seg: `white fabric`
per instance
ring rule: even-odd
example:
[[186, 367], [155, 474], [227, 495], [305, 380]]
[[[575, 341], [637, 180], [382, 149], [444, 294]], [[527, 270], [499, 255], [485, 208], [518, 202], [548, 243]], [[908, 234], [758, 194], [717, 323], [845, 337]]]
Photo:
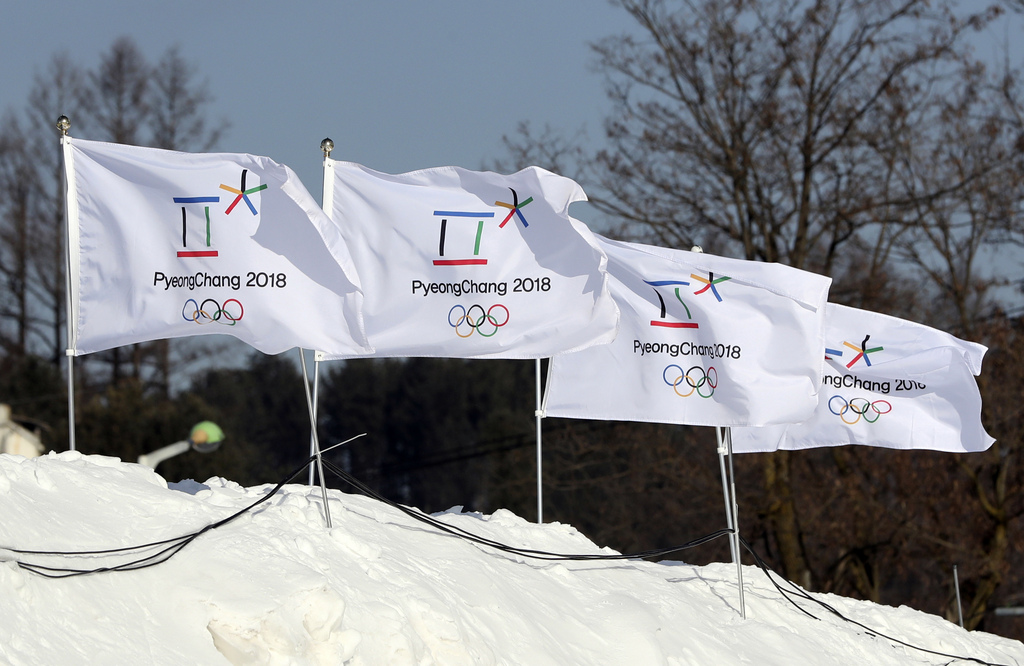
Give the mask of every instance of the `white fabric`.
[[831, 279], [782, 265], [758, 263], [703, 254], [601, 239], [601, 245], [608, 257], [612, 291], [621, 311], [620, 333], [613, 343], [553, 357], [545, 406], [545, 416], [724, 426], [796, 422], [807, 418], [815, 407], [821, 378], [824, 308]]
[[[576, 182], [535, 167], [509, 175], [445, 167], [389, 176], [349, 162], [329, 162], [324, 173], [333, 185], [325, 189], [325, 206], [351, 250], [365, 292], [363, 307], [368, 338], [377, 356], [432, 356], [474, 358], [537, 358], [613, 339], [618, 315], [607, 288], [604, 257], [586, 226], [568, 216], [569, 203], [586, 199]], [[351, 356], [344, 350], [324, 348], [324, 359]]]
[[826, 367], [818, 408], [807, 422], [795, 425], [760, 428], [737, 428], [732, 431], [734, 452], [755, 452], [856, 444], [899, 449], [923, 449], [954, 452], [983, 451], [994, 442], [981, 425], [981, 398], [974, 376], [980, 373], [985, 346], [964, 341], [940, 330], [882, 314], [831, 304], [826, 307]]
[[329, 345], [355, 353], [367, 350], [359, 312], [361, 295], [354, 267], [339, 233], [290, 169], [267, 158], [242, 154], [194, 154], [74, 139], [70, 144], [71, 159], [67, 161], [71, 265], [79, 272], [72, 276], [72, 351], [83, 354], [147, 340], [217, 333], [233, 335], [265, 353], [278, 353], [295, 346], [317, 348]]

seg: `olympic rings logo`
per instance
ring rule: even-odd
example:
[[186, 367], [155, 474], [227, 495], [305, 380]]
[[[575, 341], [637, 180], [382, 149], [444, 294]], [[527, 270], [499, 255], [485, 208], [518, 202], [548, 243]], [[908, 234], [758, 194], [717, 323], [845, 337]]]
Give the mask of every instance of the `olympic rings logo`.
[[202, 325], [214, 322], [224, 325], [233, 326], [243, 318], [244, 311], [242, 304], [235, 298], [226, 300], [222, 307], [215, 299], [207, 298], [200, 304], [196, 299], [190, 298], [185, 301], [182, 311], [182, 316], [187, 321]]
[[[702, 398], [710, 398], [713, 394], [718, 385], [718, 376], [716, 368], [710, 365], [706, 372], [700, 365], [692, 366], [684, 373], [680, 365], [670, 364], [663, 370], [663, 379], [666, 384], [672, 387], [676, 394], [681, 397], [689, 397], [695, 393]], [[668, 372], [674, 368], [675, 372]], [[684, 390], [688, 387], [688, 391]]]
[[[490, 306], [486, 311], [480, 304], [471, 305], [468, 309], [460, 304], [454, 305], [448, 313], [448, 324], [454, 328], [457, 335], [462, 338], [469, 338], [475, 332], [484, 337], [491, 337], [497, 333], [498, 329], [504, 326], [508, 323], [510, 316], [508, 308], [501, 303]], [[462, 312], [453, 319], [453, 314], [457, 311]]]
[[[858, 423], [862, 418], [869, 423], [873, 423], [879, 419], [881, 415], [888, 414], [893, 410], [890, 402], [882, 399], [874, 401], [861, 397], [854, 398], [847, 401], [843, 396], [835, 395], [828, 401], [828, 406], [831, 413], [841, 418], [844, 423], [851, 425]], [[852, 420], [847, 420], [847, 414], [854, 414]], [[842, 403], [837, 412], [837, 399]]]

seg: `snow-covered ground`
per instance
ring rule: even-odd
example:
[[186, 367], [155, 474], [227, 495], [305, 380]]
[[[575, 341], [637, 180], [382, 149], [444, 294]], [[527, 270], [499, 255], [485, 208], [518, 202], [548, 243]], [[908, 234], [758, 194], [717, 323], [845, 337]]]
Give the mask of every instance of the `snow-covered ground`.
[[[965, 663], [903, 647], [846, 621], [805, 600], [806, 614], [787, 601], [757, 567], [743, 568], [747, 619], [739, 616], [735, 566], [633, 561], [538, 561], [475, 544], [422, 523], [388, 505], [362, 496], [330, 492], [331, 529], [325, 527], [320, 489], [292, 484], [235, 520], [201, 534], [166, 561], [146, 568], [51, 579], [19, 567], [18, 561], [57, 568], [95, 569], [139, 559], [139, 551], [71, 558], [18, 553], [9, 550], [76, 551], [126, 547], [186, 535], [230, 515], [265, 496], [274, 486], [245, 488], [224, 479], [169, 484], [149, 469], [108, 458], [69, 452], [31, 459], [0, 454], [0, 664], [261, 664], [438, 665], [487, 664], [548, 665], [623, 664], [892, 665]], [[936, 616], [827, 595], [813, 595], [864, 626], [922, 648], [996, 664], [1024, 664], [1024, 646], [1020, 642], [960, 628]], [[565, 524], [532, 524], [504, 510], [488, 516], [451, 511], [438, 516], [444, 523], [516, 547], [581, 554], [608, 553]]]

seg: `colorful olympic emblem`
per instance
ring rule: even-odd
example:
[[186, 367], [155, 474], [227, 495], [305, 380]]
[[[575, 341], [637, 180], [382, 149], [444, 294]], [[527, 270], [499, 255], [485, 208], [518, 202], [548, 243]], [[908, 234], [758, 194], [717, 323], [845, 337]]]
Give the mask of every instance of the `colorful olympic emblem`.
[[230, 214], [237, 204], [243, 200], [254, 216], [258, 213], [248, 195], [267, 189], [268, 185], [264, 184], [248, 189], [246, 187], [246, 181], [247, 169], [243, 169], [241, 173], [240, 183], [240, 187], [237, 189], [222, 183], [220, 188], [236, 195], [235, 198], [225, 211], [225, 214]]
[[512, 188], [509, 188], [513, 196], [513, 202], [511, 203], [496, 201], [495, 205], [510, 209], [509, 213], [503, 221], [499, 224], [499, 228], [504, 228], [505, 224], [515, 215], [519, 218], [525, 228], [530, 226], [520, 210], [529, 204], [533, 201], [533, 197], [529, 197], [524, 201], [520, 202], [516, 190]]
[[[701, 366], [692, 366], [684, 373], [680, 365], [670, 364], [663, 370], [663, 380], [681, 397], [689, 397], [695, 393], [702, 398], [709, 398], [713, 395], [718, 383], [717, 369], [710, 365], [706, 372]], [[688, 391], [684, 390], [688, 387]]]
[[[892, 411], [892, 404], [886, 400], [871, 401], [862, 397], [857, 397], [847, 401], [843, 396], [835, 395], [828, 402], [829, 411], [839, 417], [848, 425], [853, 425], [859, 422], [862, 418], [869, 423], [873, 423], [879, 419], [881, 415], [886, 414]], [[849, 413], [854, 415], [850, 421], [846, 418]]]
[[713, 272], [708, 272], [708, 278], [701, 277], [691, 272], [691, 277], [699, 282], [703, 283], [705, 286], [694, 292], [694, 295], [699, 295], [704, 293], [710, 289], [712, 293], [719, 303], [723, 300], [716, 286], [723, 282], [732, 279], [729, 276], [715, 277]]
[[201, 325], [213, 322], [230, 326], [241, 320], [244, 314], [243, 305], [236, 299], [229, 299], [224, 302], [223, 307], [215, 299], [207, 298], [200, 304], [194, 299], [188, 298], [183, 306], [182, 315], [186, 321], [193, 322]]
[[[856, 352], [856, 356], [845, 366], [851, 369], [857, 361], [863, 359], [865, 363], [869, 368], [872, 364], [869, 354], [883, 351], [885, 347], [879, 346], [872, 348], [868, 348], [868, 341], [871, 336], [867, 334], [859, 347], [847, 341], [843, 341], [843, 345]], [[826, 358], [841, 358], [845, 353], [840, 349], [825, 348]]]
[[[507, 307], [499, 303], [491, 306], [485, 311], [481, 305], [477, 304], [471, 305], [468, 309], [458, 303], [452, 307], [448, 316], [448, 323], [454, 328], [457, 335], [462, 338], [468, 338], [475, 332], [484, 337], [491, 337], [496, 334], [498, 329], [508, 323], [510, 315]], [[460, 314], [453, 318], [453, 314], [460, 310]]]

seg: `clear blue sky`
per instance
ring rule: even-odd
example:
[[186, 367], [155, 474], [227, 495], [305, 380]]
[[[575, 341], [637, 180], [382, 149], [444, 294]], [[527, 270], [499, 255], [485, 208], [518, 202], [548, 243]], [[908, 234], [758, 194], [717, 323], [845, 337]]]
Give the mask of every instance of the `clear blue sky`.
[[485, 0], [377, 0], [361, 2], [285, 2], [90, 0], [86, 2], [31, 1], [6, 4], [0, 28], [0, 112], [24, 105], [35, 74], [44, 71], [52, 55], [63, 49], [84, 67], [92, 67], [118, 36], [131, 36], [153, 63], [172, 45], [179, 45], [185, 58], [198, 66], [215, 98], [210, 115], [229, 118], [232, 126], [217, 149], [266, 155], [293, 168], [317, 199], [320, 186], [320, 141], [329, 135], [336, 143], [334, 156], [393, 173], [446, 164], [477, 168], [504, 155], [501, 139], [525, 119], [539, 130], [547, 124], [570, 135], [584, 125], [593, 139], [599, 139], [606, 105], [601, 76], [593, 71], [589, 42], [631, 28], [627, 14], [603, 0], [520, 0], [502, 3]]

